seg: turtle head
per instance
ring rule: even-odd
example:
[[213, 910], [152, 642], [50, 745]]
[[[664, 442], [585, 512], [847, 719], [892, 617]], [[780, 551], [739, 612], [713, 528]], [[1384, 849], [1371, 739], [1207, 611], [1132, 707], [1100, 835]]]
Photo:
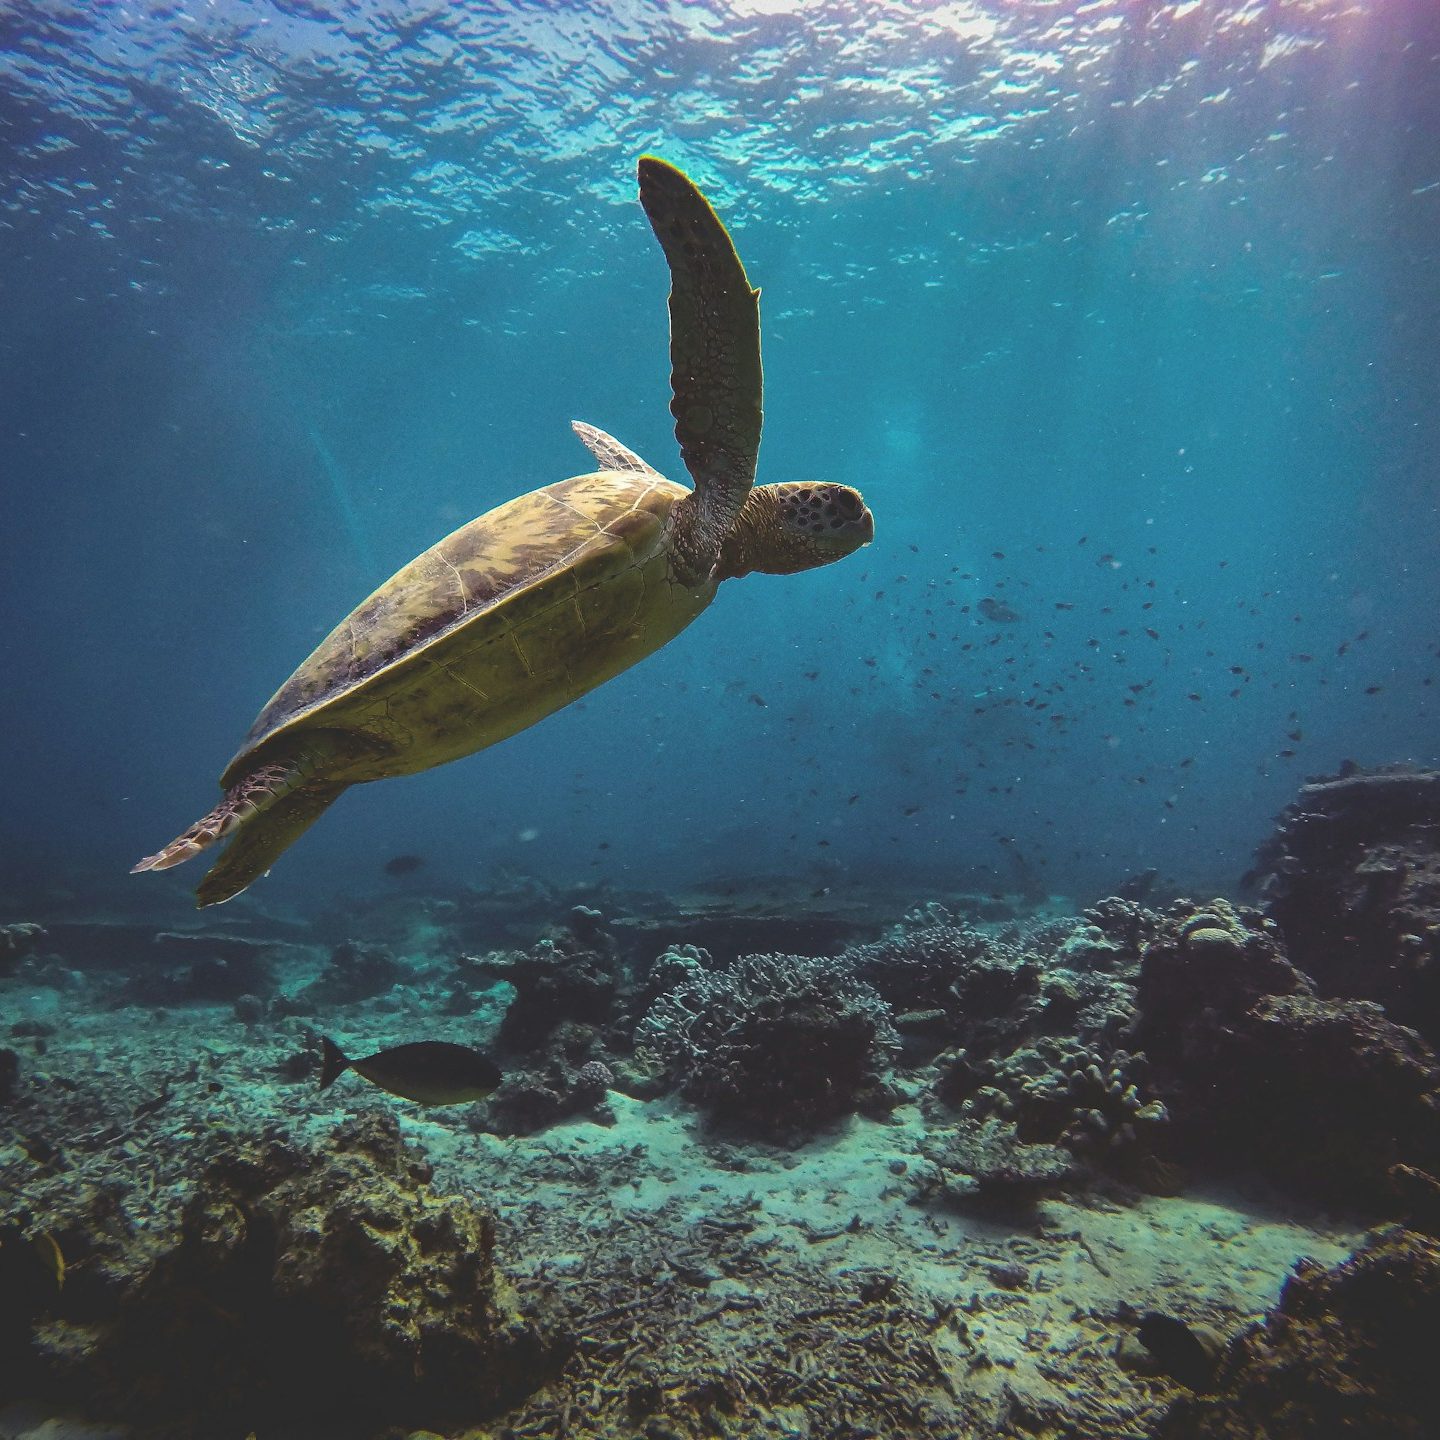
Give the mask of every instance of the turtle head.
[[756, 571], [773, 574], [794, 573], [834, 562], [873, 540], [874, 518], [858, 491], [848, 486], [825, 482], [791, 482], [753, 487], [723, 544], [717, 574], [721, 580]]

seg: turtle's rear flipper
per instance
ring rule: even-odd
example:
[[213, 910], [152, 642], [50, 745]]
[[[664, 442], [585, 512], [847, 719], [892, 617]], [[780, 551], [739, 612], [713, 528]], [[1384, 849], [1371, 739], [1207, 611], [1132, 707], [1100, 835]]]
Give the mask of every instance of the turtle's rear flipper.
[[219, 804], [158, 852], [139, 861], [131, 870], [131, 874], [172, 868], [215, 844], [292, 792], [314, 772], [311, 764], [301, 761], [293, 763], [275, 763], [259, 766], [228, 789]]
[[197, 901], [200, 908], [223, 902], [242, 892], [255, 880], [268, 871], [280, 854], [304, 833], [348, 786], [342, 783], [312, 783], [290, 793], [247, 821], [197, 888]]

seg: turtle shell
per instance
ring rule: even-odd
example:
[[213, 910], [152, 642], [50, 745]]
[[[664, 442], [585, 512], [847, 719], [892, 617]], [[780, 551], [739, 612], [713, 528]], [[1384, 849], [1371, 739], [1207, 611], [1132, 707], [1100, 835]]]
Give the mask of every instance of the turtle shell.
[[708, 605], [716, 586], [684, 587], [671, 573], [667, 519], [674, 504], [691, 492], [652, 473], [602, 471], [569, 479], [511, 500], [461, 527], [401, 569], [335, 628], [267, 703], [220, 782], [228, 787], [257, 765], [300, 745], [314, 731], [327, 731], [325, 777], [349, 783], [420, 771], [494, 744], [582, 695], [666, 643]]

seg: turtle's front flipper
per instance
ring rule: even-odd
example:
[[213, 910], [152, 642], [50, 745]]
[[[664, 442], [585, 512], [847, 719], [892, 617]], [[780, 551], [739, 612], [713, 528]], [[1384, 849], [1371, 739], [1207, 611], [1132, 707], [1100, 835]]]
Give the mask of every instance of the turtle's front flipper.
[[143, 859], [132, 867], [131, 874], [167, 869], [184, 862], [215, 844], [291, 793], [312, 775], [313, 764], [301, 762], [262, 764], [230, 787], [216, 807], [156, 853]]
[[311, 783], [291, 792], [248, 821], [203, 879], [196, 892], [198, 906], [202, 908], [226, 901], [242, 891], [268, 871], [279, 855], [304, 833], [348, 786], [342, 783]]
[[754, 483], [762, 421], [762, 381], [758, 300], [724, 225], [690, 179], [669, 163], [647, 154], [638, 163], [641, 202], [670, 267], [672, 284], [670, 302], [672, 410], [684, 461], [696, 485], [695, 512], [698, 535], [679, 539], [698, 558], [709, 549], [711, 565]]

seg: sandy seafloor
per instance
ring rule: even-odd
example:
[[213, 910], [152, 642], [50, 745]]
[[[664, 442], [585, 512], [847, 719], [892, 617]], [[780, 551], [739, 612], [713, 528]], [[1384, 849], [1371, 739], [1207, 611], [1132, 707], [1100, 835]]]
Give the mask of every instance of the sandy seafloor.
[[[187, 1145], [215, 1131], [254, 1135], [276, 1122], [318, 1142], [347, 1116], [378, 1111], [397, 1114], [404, 1135], [435, 1165], [434, 1188], [472, 1196], [499, 1217], [498, 1262], [523, 1299], [557, 1307], [586, 1339], [561, 1378], [506, 1415], [466, 1434], [660, 1435], [629, 1420], [621, 1399], [636, 1377], [726, 1377], [784, 1382], [789, 1402], [745, 1414], [727, 1433], [808, 1436], [815, 1412], [856, 1416], [857, 1433], [903, 1434], [929, 1421], [905, 1406], [919, 1393], [962, 1434], [1050, 1433], [1045, 1422], [1064, 1416], [1065, 1433], [1140, 1437], [1178, 1387], [1117, 1362], [1125, 1317], [1156, 1308], [1231, 1334], [1272, 1305], [1297, 1258], [1338, 1263], [1361, 1238], [1355, 1224], [1246, 1181], [1159, 1197], [1109, 1183], [1039, 1203], [1032, 1214], [1001, 1220], [914, 1198], [914, 1166], [926, 1123], [916, 1103], [901, 1104], [886, 1122], [853, 1115], [792, 1150], [710, 1132], [694, 1107], [673, 1096], [646, 1101], [611, 1093], [612, 1126], [573, 1118], [531, 1136], [507, 1138], [475, 1130], [468, 1105], [425, 1111], [348, 1075], [323, 1094], [313, 1080], [278, 1080], [277, 1067], [301, 1046], [307, 1026], [325, 1030], [351, 1052], [416, 1035], [483, 1044], [499, 1024], [510, 988], [497, 984], [478, 1014], [442, 1018], [425, 979], [434, 957], [417, 957], [417, 983], [319, 1017], [242, 1024], [230, 1004], [90, 1009], [85, 978], [68, 991], [0, 983], [8, 1028], [37, 1020], [53, 1034], [14, 1041], [30, 1066], [81, 1085], [99, 1081], [124, 1103], [168, 1097], [116, 1154], [141, 1192], [152, 1170], [157, 1224]], [[20, 1404], [0, 1413], [0, 1440], [132, 1434], [121, 1428]], [[14, 1135], [0, 1136], [0, 1175], [15, 1175], [27, 1163]], [[293, 992], [312, 976], [291, 970], [282, 985]], [[892, 1351], [896, 1367], [887, 1381], [882, 1356]]]

